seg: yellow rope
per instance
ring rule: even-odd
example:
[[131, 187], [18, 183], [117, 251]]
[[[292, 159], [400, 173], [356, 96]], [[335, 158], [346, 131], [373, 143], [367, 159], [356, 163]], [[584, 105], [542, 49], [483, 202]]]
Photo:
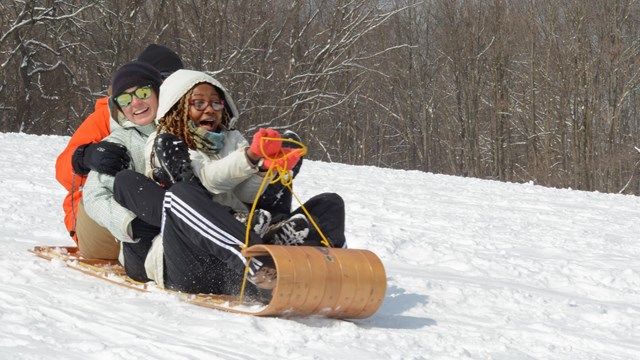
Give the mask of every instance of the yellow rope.
[[[278, 155], [271, 158], [265, 158], [265, 160], [270, 160], [271, 164], [267, 171], [261, 184], [251, 207], [247, 221], [247, 227], [245, 235], [245, 247], [247, 247], [250, 239], [250, 231], [254, 213], [259, 199], [263, 192], [267, 180], [271, 178], [275, 171], [278, 175], [269, 182], [272, 184], [280, 182], [293, 193], [291, 186], [293, 179], [291, 171], [287, 169], [288, 161], [294, 152], [300, 153], [300, 158], [307, 153], [307, 149], [305, 145], [293, 139], [276, 138], [262, 137], [260, 144], [261, 151], [264, 151], [264, 141], [275, 141], [290, 142], [299, 146], [299, 149], [293, 149], [291, 153], [286, 153], [282, 150], [279, 151]], [[282, 165], [278, 164], [283, 161], [284, 161]]]
[[[250, 236], [251, 225], [258, 202], [268, 179], [273, 178], [269, 183], [272, 184], [279, 182], [288, 189], [295, 198], [311, 223], [318, 232], [322, 239], [321, 243], [328, 247], [333, 247], [302, 203], [293, 191], [291, 186], [293, 179], [291, 171], [287, 169], [289, 159], [295, 153], [299, 153], [302, 158], [307, 152], [307, 147], [300, 142], [292, 139], [276, 138], [262, 137], [260, 144], [260, 148], [263, 153], [264, 149], [264, 141], [276, 141], [289, 142], [298, 145], [299, 148], [292, 149], [290, 153], [286, 153], [281, 149], [277, 155], [272, 158], [265, 158], [265, 160], [270, 160], [271, 164], [266, 173], [251, 207], [247, 221], [247, 226], [245, 236], [245, 247], [248, 247]], [[249, 258], [245, 269], [239, 299], [242, 304], [251, 258]], [[273, 176], [274, 172], [278, 176]]]
[[311, 215], [294, 192], [293, 191], [290, 185], [284, 185], [287, 187], [298, 202], [299, 203], [301, 208], [304, 212], [307, 217], [322, 238], [321, 243], [327, 247], [333, 247], [333, 245], [325, 236]]

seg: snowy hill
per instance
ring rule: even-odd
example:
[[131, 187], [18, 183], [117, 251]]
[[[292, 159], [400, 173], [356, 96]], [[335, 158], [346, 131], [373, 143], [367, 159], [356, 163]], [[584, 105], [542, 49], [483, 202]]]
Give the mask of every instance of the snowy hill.
[[54, 160], [69, 139], [65, 137], [0, 134], [0, 209], [0, 285], [0, 359], [446, 359], [640, 359], [640, 198], [511, 184], [422, 173], [306, 161], [294, 187], [303, 201], [320, 192], [333, 191], [343, 195], [347, 206], [347, 237], [350, 247], [371, 249], [384, 261], [389, 286], [382, 308], [372, 317], [351, 322], [318, 318], [291, 319], [261, 318], [226, 313], [190, 305], [162, 293], [143, 294], [82, 275], [55, 262], [46, 262], [25, 251], [37, 245], [73, 245], [63, 226], [61, 202], [66, 192], [54, 179]]

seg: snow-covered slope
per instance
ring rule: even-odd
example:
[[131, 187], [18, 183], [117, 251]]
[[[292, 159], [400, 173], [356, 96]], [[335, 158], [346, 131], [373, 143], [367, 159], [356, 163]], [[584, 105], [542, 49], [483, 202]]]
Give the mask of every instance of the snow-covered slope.
[[381, 258], [387, 270], [388, 288], [383, 307], [372, 317], [351, 322], [317, 318], [289, 319], [259, 318], [216, 311], [183, 303], [164, 293], [143, 294], [82, 275], [56, 262], [43, 261], [26, 251], [36, 245], [72, 245], [63, 226], [61, 204], [65, 193], [54, 177], [54, 160], [69, 139], [65, 137], [0, 134], [0, 306], [0, 359], [442, 359], [640, 359], [640, 198], [636, 197], [552, 189], [414, 172], [306, 161], [294, 187], [303, 201], [320, 192], [335, 191], [344, 197], [347, 208], [347, 236], [350, 247], [371, 249]]

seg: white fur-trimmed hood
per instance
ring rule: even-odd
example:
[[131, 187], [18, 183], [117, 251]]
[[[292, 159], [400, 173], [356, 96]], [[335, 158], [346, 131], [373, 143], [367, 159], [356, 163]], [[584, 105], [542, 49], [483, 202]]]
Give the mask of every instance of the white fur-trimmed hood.
[[160, 87], [159, 106], [155, 121], [158, 125], [158, 121], [167, 114], [170, 110], [179, 100], [183, 96], [195, 85], [201, 83], [208, 83], [220, 89], [224, 94], [225, 105], [226, 109], [231, 116], [229, 128], [234, 129], [239, 115], [234, 102], [231, 96], [224, 86], [218, 81], [206, 73], [192, 70], [181, 69], [174, 72], [173, 74], [166, 78]]

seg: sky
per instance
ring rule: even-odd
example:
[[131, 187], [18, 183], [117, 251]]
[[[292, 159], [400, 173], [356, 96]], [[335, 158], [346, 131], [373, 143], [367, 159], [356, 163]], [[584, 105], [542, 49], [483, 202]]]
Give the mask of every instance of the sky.
[[515, 184], [426, 173], [305, 160], [293, 188], [302, 201], [322, 192], [337, 192], [346, 203], [346, 235], [349, 247], [373, 251], [383, 262], [387, 278], [387, 289], [382, 307], [368, 319], [340, 320], [317, 317], [291, 318], [264, 318], [231, 313], [195, 306], [162, 291], [138, 292], [73, 271], [60, 261], [46, 262], [27, 251], [38, 245], [73, 246], [63, 226], [62, 202], [66, 191], [55, 181], [54, 162], [70, 138], [66, 137], [0, 133], [0, 249], [0, 359], [441, 359], [640, 359], [640, 197], [546, 188], [532, 184]]

